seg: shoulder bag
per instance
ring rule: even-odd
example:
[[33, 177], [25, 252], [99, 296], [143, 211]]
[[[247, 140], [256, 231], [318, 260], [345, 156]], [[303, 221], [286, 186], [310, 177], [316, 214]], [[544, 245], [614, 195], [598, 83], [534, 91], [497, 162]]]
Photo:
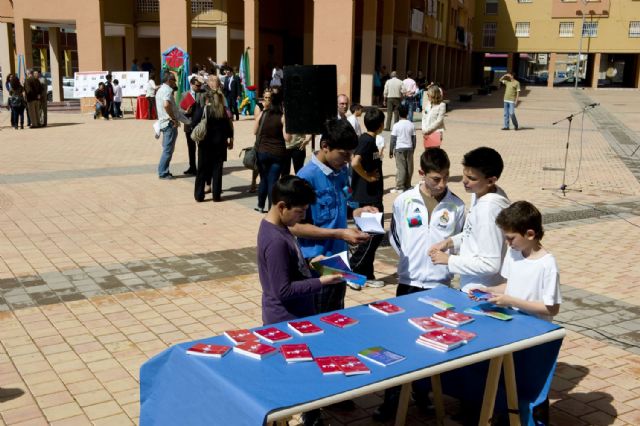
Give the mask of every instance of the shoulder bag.
[[257, 148], [259, 144], [264, 118], [267, 112], [263, 110], [260, 120], [255, 142], [253, 146], [248, 148], [244, 148], [240, 153], [240, 156], [242, 156], [242, 163], [245, 168], [253, 170], [257, 170]]
[[199, 123], [195, 126], [191, 132], [191, 136], [192, 140], [199, 143], [205, 139], [207, 132], [207, 122], [208, 108], [209, 107], [205, 106], [203, 111], [203, 115]]

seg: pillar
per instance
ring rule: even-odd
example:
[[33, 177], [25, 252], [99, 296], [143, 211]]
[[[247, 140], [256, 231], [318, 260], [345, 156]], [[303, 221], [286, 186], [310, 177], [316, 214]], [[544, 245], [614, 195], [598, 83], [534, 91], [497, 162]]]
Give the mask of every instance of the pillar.
[[[102, 2], [86, 2], [83, 6], [87, 12], [83, 14], [83, 19], [76, 20], [78, 64], [79, 71], [105, 71], [106, 63], [104, 57], [104, 6]], [[81, 98], [81, 109], [84, 113], [95, 109], [95, 100], [92, 98]]]
[[635, 82], [634, 87], [636, 88], [640, 88], [640, 54], [637, 54], [636, 57], [635, 77]]
[[[338, 93], [351, 97], [351, 92], [353, 61], [354, 20], [355, 4], [354, 0], [316, 0], [314, 4], [313, 49], [313, 64], [337, 64], [337, 85]], [[340, 46], [339, 50], [335, 46]]]
[[417, 74], [418, 67], [418, 59], [419, 55], [420, 43], [417, 39], [409, 41], [408, 54], [408, 69], [412, 71], [414, 75], [414, 79]]
[[[590, 86], [590, 87], [594, 88], [598, 88], [598, 83], [600, 71], [601, 55], [601, 53], [596, 53], [593, 55], [592, 72]], [[580, 74], [576, 73], [575, 77], [578, 78]]]
[[303, 65], [313, 65], [313, 26], [314, 16], [313, 12], [314, 8], [314, 0], [304, 0], [304, 18], [303, 41], [303, 46], [304, 50], [303, 55]]
[[377, 4], [377, 0], [363, 0], [363, 21], [362, 26], [363, 30], [362, 39], [361, 70], [361, 80], [360, 103], [364, 105], [371, 105], [373, 100], [373, 77], [375, 70], [376, 36]]
[[394, 69], [393, 58], [394, 30], [395, 12], [395, 0], [384, 0], [383, 9], [383, 21], [381, 43], [382, 41], [381, 52], [381, 60], [380, 64], [386, 66], [389, 73]]
[[548, 65], [548, 74], [547, 87], [548, 87], [552, 88], [555, 74], [556, 62], [557, 54], [552, 52], [549, 56]]
[[125, 29], [125, 70], [129, 70], [131, 67], [133, 61], [136, 57], [135, 52], [135, 39], [136, 41], [135, 32], [135, 28], [131, 26], [126, 26]]
[[[225, 61], [229, 62], [229, 55], [230, 33], [228, 25], [216, 25], [216, 50], [215, 63], [221, 63]], [[253, 67], [249, 70], [253, 73]]]
[[408, 36], [402, 35], [397, 37], [396, 56], [396, 60], [395, 69], [401, 74], [403, 79], [405, 77], [407, 69], [407, 62], [408, 40]]
[[30, 21], [25, 19], [19, 19], [15, 18], [15, 31], [16, 53], [19, 57], [21, 54], [25, 61], [21, 65], [23, 69], [17, 70], [20, 64], [16, 64], [16, 71], [21, 73], [21, 78], [24, 76], [25, 68], [29, 68], [33, 67], [32, 34], [30, 26]]
[[[0, 23], [0, 70], [2, 71], [2, 75], [6, 77], [9, 73], [13, 73], [15, 69], [14, 66], [13, 31], [10, 23]], [[6, 103], [8, 98], [5, 94], [4, 99]]]
[[61, 102], [63, 99], [63, 95], [62, 78], [60, 70], [61, 55], [62, 53], [60, 49], [60, 32], [58, 27], [51, 27], [48, 29], [49, 41], [49, 56], [51, 72], [52, 96], [53, 102]]
[[174, 45], [188, 52], [192, 52], [191, 45], [191, 0], [160, 0], [159, 3], [160, 8], [159, 12], [160, 30], [160, 49], [163, 53]]
[[514, 54], [518, 54], [516, 53], [509, 53], [507, 57], [507, 72], [513, 74], [514, 74], [513, 65], [514, 67]]
[[259, 87], [261, 83], [259, 56], [259, 0], [244, 0], [244, 48], [248, 50], [249, 63], [251, 74], [253, 84]]

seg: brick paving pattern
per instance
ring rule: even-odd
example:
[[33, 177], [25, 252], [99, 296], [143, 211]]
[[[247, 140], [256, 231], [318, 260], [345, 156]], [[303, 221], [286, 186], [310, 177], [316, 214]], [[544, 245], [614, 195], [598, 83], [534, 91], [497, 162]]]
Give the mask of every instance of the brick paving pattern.
[[[139, 415], [139, 368], [147, 359], [173, 344], [217, 334], [229, 328], [260, 326], [260, 287], [255, 268], [255, 235], [261, 216], [253, 211], [255, 196], [246, 192], [251, 176], [238, 162], [238, 149], [253, 144], [250, 118], [236, 123], [236, 147], [230, 152], [223, 184], [223, 203], [194, 203], [192, 177], [160, 182], [155, 174], [160, 148], [151, 133], [150, 121], [93, 121], [89, 115], [52, 113], [50, 128], [18, 131], [8, 128], [8, 114], [0, 115], [0, 154], [3, 160], [0, 183], [0, 424], [137, 424]], [[461, 154], [481, 144], [497, 148], [505, 158], [506, 170], [500, 181], [512, 200], [528, 199], [544, 211], [546, 227], [545, 244], [556, 256], [560, 266], [564, 303], [556, 320], [568, 329], [550, 395], [552, 424], [640, 424], [640, 255], [637, 249], [640, 221], [640, 153], [631, 155], [640, 142], [640, 92], [629, 90], [553, 90], [535, 87], [525, 90], [517, 112], [522, 131], [501, 132], [502, 95], [476, 96], [468, 104], [454, 101], [446, 119], [445, 147], [452, 160], [450, 188], [468, 202], [461, 184]], [[347, 306], [395, 295], [395, 254], [387, 245], [379, 250], [375, 272], [389, 284], [383, 288], [348, 293]], [[381, 401], [380, 393], [357, 399], [357, 410], [346, 413], [328, 409], [325, 413], [329, 424], [369, 425], [371, 413]], [[560, 193], [567, 123], [550, 124], [594, 101], [601, 105], [573, 121], [566, 182], [583, 192]], [[186, 168], [186, 143], [180, 134], [171, 168], [175, 176]], [[411, 406], [407, 424], [435, 424], [433, 419]], [[385, 188], [393, 188], [395, 169], [393, 161], [384, 160]], [[458, 410], [455, 401], [447, 401], [448, 415]], [[386, 194], [384, 202], [388, 212], [395, 195]], [[8, 389], [16, 389], [20, 396], [10, 395]]]

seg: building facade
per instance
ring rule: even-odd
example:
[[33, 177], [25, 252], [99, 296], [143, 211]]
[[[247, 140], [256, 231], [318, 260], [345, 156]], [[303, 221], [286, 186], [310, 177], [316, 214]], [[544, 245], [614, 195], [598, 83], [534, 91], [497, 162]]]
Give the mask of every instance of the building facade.
[[208, 64], [208, 57], [237, 67], [244, 50], [248, 49], [252, 83], [263, 89], [275, 65], [312, 64], [337, 64], [338, 90], [367, 105], [372, 103], [374, 70], [382, 66], [400, 73], [422, 70], [429, 80], [439, 81], [446, 87], [458, 87], [469, 83], [472, 39], [471, 32], [475, 10], [475, 0], [81, 0], [0, 0], [0, 68], [4, 71], [36, 67], [51, 71], [54, 101], [61, 99], [61, 77], [72, 77], [75, 71], [129, 70], [135, 57], [140, 64], [147, 56], [156, 69], [160, 69], [161, 53], [174, 45], [190, 52], [192, 64]]
[[523, 82], [550, 86], [576, 86], [586, 87], [640, 87], [640, 0], [477, 0], [475, 13], [472, 80], [474, 84], [493, 83], [505, 72], [512, 72]]

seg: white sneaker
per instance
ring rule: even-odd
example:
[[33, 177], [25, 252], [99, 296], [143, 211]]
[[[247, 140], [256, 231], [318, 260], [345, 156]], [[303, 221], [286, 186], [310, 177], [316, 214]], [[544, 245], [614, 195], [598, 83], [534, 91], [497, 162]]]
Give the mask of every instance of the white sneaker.
[[394, 188], [395, 189], [391, 189], [390, 192], [391, 193], [399, 193], [404, 192], [400, 189]]
[[362, 288], [363, 287], [355, 283], [348, 281], [346, 281], [346, 284], [353, 290], [357, 291], [361, 291]]
[[385, 286], [385, 282], [381, 280], [367, 280], [365, 284], [367, 286], [365, 287], [377, 288], [381, 288]]

